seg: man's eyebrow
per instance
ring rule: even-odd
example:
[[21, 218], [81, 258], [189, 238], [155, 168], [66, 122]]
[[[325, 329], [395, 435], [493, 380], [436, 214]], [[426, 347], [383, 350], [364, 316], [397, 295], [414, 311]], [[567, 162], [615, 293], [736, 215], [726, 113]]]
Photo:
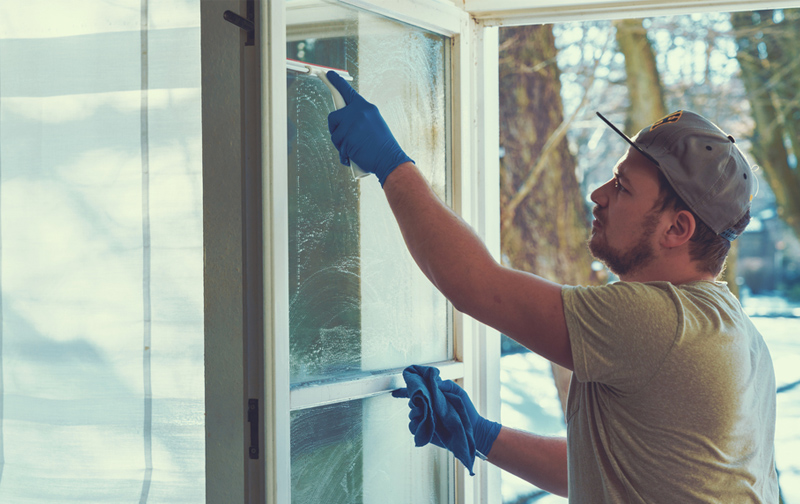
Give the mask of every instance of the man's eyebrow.
[[613, 173], [615, 177], [616, 178], [621, 180], [629, 184], [630, 183], [630, 179], [623, 173], [619, 171], [615, 170]]

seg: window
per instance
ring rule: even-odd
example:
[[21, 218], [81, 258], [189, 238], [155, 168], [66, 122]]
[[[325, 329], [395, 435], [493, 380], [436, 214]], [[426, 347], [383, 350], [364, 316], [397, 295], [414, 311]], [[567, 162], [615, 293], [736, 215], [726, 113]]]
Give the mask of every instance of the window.
[[[373, 178], [355, 181], [349, 169], [341, 165], [327, 129], [327, 114], [334, 109], [330, 93], [319, 78], [289, 70], [287, 85], [288, 90], [290, 258], [291, 376], [294, 384], [345, 374], [395, 368], [411, 363], [447, 360], [453, 354], [448, 335], [448, 311], [445, 300], [419, 271], [408, 253], [381, 190]], [[344, 10], [342, 33], [320, 38], [314, 33], [288, 42], [288, 55], [328, 66], [338, 64], [353, 75], [355, 87], [380, 107], [395, 135], [433, 183], [442, 197], [446, 197], [450, 169], [447, 154], [448, 128], [445, 69], [448, 46], [444, 38], [360, 12]], [[300, 26], [294, 25], [291, 33], [297, 37]]]
[[[320, 381], [331, 391], [356, 381], [367, 372], [372, 376], [393, 373], [407, 365], [451, 360], [453, 356], [451, 314], [446, 301], [420, 272], [407, 251], [379, 184], [374, 178], [358, 180], [341, 164], [328, 136], [327, 114], [334, 109], [330, 93], [318, 77], [289, 69], [287, 76], [288, 153], [290, 374], [293, 389], [302, 389], [309, 398]], [[389, 126], [444, 199], [450, 188], [448, 90], [449, 40], [445, 37], [370, 14], [333, 5], [287, 2], [288, 27], [287, 58], [345, 70], [354, 78], [353, 86], [381, 108]], [[407, 413], [404, 403], [384, 395], [329, 403], [322, 396], [294, 409], [291, 416], [292, 502], [369, 502], [371, 495], [391, 495], [396, 502], [428, 501], [445, 502], [453, 492], [452, 463], [445, 452], [414, 450], [411, 437], [406, 435]], [[317, 9], [323, 9], [327, 20], [323, 29], [308, 20]], [[412, 474], [429, 476], [410, 483]]]
[[[268, 494], [279, 502], [311, 500], [314, 490], [366, 502], [379, 490], [384, 498], [400, 501], [473, 502], [485, 488], [491, 470], [478, 468], [478, 476], [465, 480], [462, 469], [450, 456], [433, 448], [415, 449], [407, 427], [407, 405], [390, 397], [390, 391], [403, 385], [401, 371], [408, 364], [437, 364], [445, 379], [460, 379], [485, 412], [484, 364], [493, 357], [482, 350], [498, 336], [452, 310], [419, 271], [409, 255], [375, 177], [355, 181], [348, 168], [340, 165], [327, 131], [327, 116], [334, 104], [326, 87], [316, 78], [287, 69], [287, 58], [340, 69], [352, 76], [354, 87], [379, 107], [399, 142], [431, 181], [438, 193], [484, 235], [493, 213], [486, 214], [486, 194], [492, 194], [491, 173], [467, 154], [484, 152], [470, 140], [484, 130], [472, 120], [486, 108], [472, 85], [473, 58], [483, 49], [483, 38], [475, 36], [469, 16], [448, 2], [399, 3], [290, 0], [272, 5], [260, 18], [270, 26], [261, 46], [266, 64], [264, 87], [265, 178], [269, 189], [265, 211], [265, 252], [270, 270], [265, 285], [265, 299], [270, 299], [266, 343], [266, 415], [272, 422], [265, 434], [275, 440], [267, 445]], [[306, 474], [326, 475], [310, 489]], [[327, 472], [330, 463], [338, 465], [338, 471]]]

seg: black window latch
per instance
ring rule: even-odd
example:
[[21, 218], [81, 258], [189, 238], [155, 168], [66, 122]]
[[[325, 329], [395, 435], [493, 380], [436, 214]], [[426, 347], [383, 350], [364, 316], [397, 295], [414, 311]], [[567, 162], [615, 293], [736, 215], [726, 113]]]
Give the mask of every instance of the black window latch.
[[247, 16], [246, 18], [239, 15], [230, 10], [225, 11], [223, 17], [225, 20], [239, 27], [247, 32], [246, 46], [254, 46], [255, 26], [255, 9], [253, 0], [248, 0], [247, 5]]
[[248, 404], [248, 421], [250, 424], [250, 436], [249, 459], [259, 459], [259, 423], [258, 419], [259, 415], [258, 403], [258, 399], [249, 399]]

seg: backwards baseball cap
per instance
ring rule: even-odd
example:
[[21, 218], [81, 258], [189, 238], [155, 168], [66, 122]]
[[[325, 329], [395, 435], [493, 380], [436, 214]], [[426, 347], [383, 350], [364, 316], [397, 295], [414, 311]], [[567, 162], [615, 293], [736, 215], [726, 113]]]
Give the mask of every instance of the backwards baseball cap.
[[717, 234], [732, 242], [738, 235], [731, 229], [745, 214], [757, 189], [757, 182], [750, 166], [732, 136], [726, 134], [713, 123], [694, 112], [679, 110], [642, 129], [636, 136], [631, 139], [597, 111], [598, 116], [633, 147], [657, 166], [676, 192], [694, 213]]

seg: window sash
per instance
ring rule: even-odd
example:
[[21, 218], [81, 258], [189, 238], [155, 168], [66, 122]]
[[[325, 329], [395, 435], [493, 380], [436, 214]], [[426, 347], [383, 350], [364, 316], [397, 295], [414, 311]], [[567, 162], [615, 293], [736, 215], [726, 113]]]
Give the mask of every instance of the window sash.
[[[289, 383], [289, 358], [288, 249], [285, 238], [288, 234], [287, 131], [285, 74], [286, 22], [285, 0], [269, 0], [262, 8], [262, 104], [264, 220], [265, 378], [265, 452], [267, 471], [267, 502], [290, 502], [290, 411], [384, 393], [398, 387], [401, 370], [391, 370], [374, 376], [292, 387]], [[499, 221], [499, 190], [496, 186], [498, 158], [496, 142], [475, 142], [497, 131], [497, 105], [493, 99], [486, 103], [477, 93], [493, 87], [492, 80], [496, 78], [497, 31], [482, 29], [464, 12], [448, 2], [433, 0], [395, 1], [341, 0], [346, 4], [447, 36], [451, 38], [451, 110], [453, 171], [452, 198], [454, 209], [487, 240], [491, 251], [499, 258], [499, 231], [490, 223]], [[456, 312], [453, 327], [455, 360], [438, 364], [446, 378], [460, 380], [481, 410], [496, 416], [499, 412], [499, 334]], [[499, 471], [493, 468], [481, 471], [482, 476], [467, 480], [465, 470], [457, 470], [457, 503], [487, 502], [489, 495], [499, 496]], [[476, 73], [474, 63], [484, 61], [488, 72]], [[477, 124], [476, 120], [489, 119], [488, 123]]]
[[[402, 376], [402, 369], [396, 369], [377, 374], [370, 374], [360, 377], [343, 381], [312, 383], [305, 383], [292, 387], [290, 394], [290, 407], [292, 411], [358, 399], [364, 399], [406, 386]], [[464, 363], [452, 360], [428, 364], [439, 369], [442, 380], [453, 380], [462, 379], [464, 375]]]

